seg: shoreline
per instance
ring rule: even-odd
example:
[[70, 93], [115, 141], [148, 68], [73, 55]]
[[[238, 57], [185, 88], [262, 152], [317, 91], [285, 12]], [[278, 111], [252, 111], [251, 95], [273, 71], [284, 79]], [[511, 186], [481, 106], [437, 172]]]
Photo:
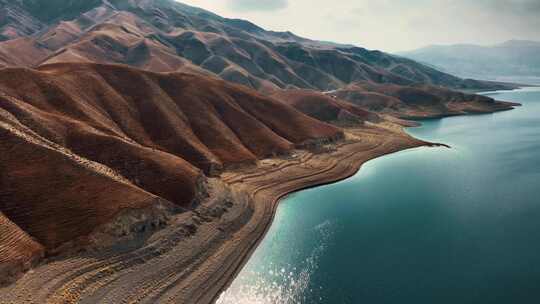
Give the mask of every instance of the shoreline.
[[303, 183], [300, 178], [298, 187], [292, 187], [276, 192], [275, 193], [271, 203], [272, 211], [270, 217], [265, 225], [263, 233], [255, 240], [248, 253], [239, 258], [240, 262], [234, 269], [234, 273], [224, 278], [225, 283], [215, 295], [210, 302], [199, 302], [202, 303], [214, 303], [218, 301], [223, 292], [227, 290], [247, 263], [267, 234], [274, 221], [277, 209], [284, 198], [291, 194], [308, 189], [339, 182], [347, 179], [357, 174], [361, 169], [363, 165], [369, 161], [391, 154], [407, 150], [423, 147], [427, 147], [431, 148], [438, 147], [452, 148], [446, 144], [426, 142], [415, 138], [404, 132], [406, 137], [410, 137], [411, 143], [402, 142], [403, 146], [396, 145], [385, 151], [379, 151], [371, 155], [357, 155], [367, 151], [359, 151], [349, 156], [358, 158], [354, 159], [344, 168], [333, 167], [329, 172], [322, 173], [316, 181], [307, 180]]
[[[29, 303], [57, 302], [70, 303], [115, 303], [123, 301], [131, 303], [215, 303], [226, 289], [230, 286], [266, 235], [274, 220], [277, 208], [284, 197], [291, 193], [347, 179], [357, 173], [366, 162], [382, 156], [409, 149], [421, 147], [448, 147], [443, 144], [431, 143], [414, 138], [397, 125], [391, 124], [364, 127], [346, 130], [346, 139], [329, 145], [320, 152], [298, 150], [290, 157], [261, 160], [257, 166], [237, 169], [227, 172], [210, 182], [212, 190], [207, 200], [194, 210], [174, 215], [168, 227], [135, 239], [135, 247], [119, 252], [88, 252], [52, 260], [33, 269], [12, 285], [0, 289], [0, 293], [9, 296], [0, 303], [16, 303], [25, 301]], [[227, 210], [213, 215], [215, 210], [223, 210], [225, 205]]]

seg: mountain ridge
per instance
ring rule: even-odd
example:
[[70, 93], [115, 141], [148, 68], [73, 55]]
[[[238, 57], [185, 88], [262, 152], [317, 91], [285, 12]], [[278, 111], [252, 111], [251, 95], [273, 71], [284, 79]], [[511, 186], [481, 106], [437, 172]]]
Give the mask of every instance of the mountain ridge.
[[398, 55], [416, 60], [462, 77], [474, 77], [482, 79], [510, 77], [540, 77], [540, 60], [538, 55], [540, 52], [540, 42], [527, 40], [509, 40], [502, 43], [491, 45], [457, 44], [451, 45], [433, 45], [407, 52], [398, 53]]
[[89, 2], [78, 0], [63, 2], [63, 8], [48, 14], [35, 16], [37, 2], [26, 0], [3, 0], [5, 4], [1, 11], [7, 16], [12, 16], [0, 23], [0, 35], [5, 38], [0, 44], [0, 64], [6, 66], [25, 66], [32, 67], [55, 62], [95, 62], [124, 64], [159, 72], [186, 70], [198, 73], [208, 73], [264, 92], [284, 88], [314, 89], [323, 91], [335, 89], [360, 81], [408, 85], [426, 83], [460, 89], [496, 89], [509, 88], [499, 84], [461, 79], [407, 59], [358, 47], [312, 40], [300, 37], [290, 32], [278, 32], [268, 31], [246, 20], [224, 18], [205, 10], [170, 0], [97, 0]]

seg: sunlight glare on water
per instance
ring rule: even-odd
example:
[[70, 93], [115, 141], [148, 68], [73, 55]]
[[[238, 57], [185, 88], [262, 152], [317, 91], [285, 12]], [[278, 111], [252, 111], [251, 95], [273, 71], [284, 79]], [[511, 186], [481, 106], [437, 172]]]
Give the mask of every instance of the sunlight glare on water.
[[319, 258], [325, 249], [332, 236], [333, 230], [333, 224], [328, 220], [314, 227], [313, 231], [321, 241], [319, 245], [314, 248], [309, 257], [305, 260], [301, 269], [299, 269], [289, 264], [285, 265], [276, 265], [270, 262], [267, 267], [264, 265], [256, 270], [252, 270], [246, 267], [248, 270], [242, 273], [242, 280], [236, 282], [225, 292], [220, 297], [216, 303], [221, 304], [297, 304], [308, 303], [306, 297], [306, 292], [313, 293], [313, 289], [307, 290], [310, 286], [310, 277], [317, 268]]

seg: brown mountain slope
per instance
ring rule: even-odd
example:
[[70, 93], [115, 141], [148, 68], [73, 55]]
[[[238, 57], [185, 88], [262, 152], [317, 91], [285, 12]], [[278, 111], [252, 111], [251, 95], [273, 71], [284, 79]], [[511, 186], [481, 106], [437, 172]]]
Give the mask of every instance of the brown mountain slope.
[[0, 42], [0, 66], [34, 66], [40, 63], [44, 57], [48, 56], [49, 52], [45, 49], [41, 48], [33, 39], [26, 37]]
[[361, 107], [339, 99], [329, 96], [317, 91], [309, 90], [280, 90], [271, 96], [292, 106], [307, 115], [319, 120], [340, 125], [352, 125], [361, 123], [368, 121], [377, 122], [381, 120], [378, 115], [372, 112], [368, 111]]
[[0, 285], [9, 283], [16, 278], [18, 273], [26, 270], [35, 265], [39, 258], [43, 257], [44, 248], [20, 228], [16, 225], [0, 212]]
[[[242, 87], [211, 78], [189, 74], [158, 74], [125, 67], [94, 64], [55, 64], [44, 66], [38, 70], [16, 68], [0, 69], [0, 211], [26, 235], [12, 237], [27, 240], [17, 247], [11, 238], [0, 238], [0, 252], [6, 252], [11, 265], [30, 263], [42, 244], [48, 252], [67, 242], [81, 240], [126, 210], [158, 208], [160, 214], [193, 206], [206, 195], [204, 172], [211, 175], [223, 167], [254, 161], [258, 158], [287, 152], [295, 147], [321, 141], [330, 141], [344, 136], [340, 129], [309, 117], [287, 105]], [[0, 229], [12, 231], [14, 226], [3, 220]]]
[[[119, 215], [123, 210], [136, 209], [150, 210], [164, 204], [173, 209], [172, 203], [159, 203], [155, 196], [137, 187], [117, 175], [111, 169], [78, 156], [38, 135], [24, 126], [11, 114], [0, 108], [0, 210], [1, 214], [0, 219], [0, 284], [7, 283], [16, 278], [20, 272], [26, 270], [38, 262], [45, 252], [71, 241], [86, 242], [82, 237], [91, 233], [99, 226], [109, 222]], [[6, 97], [1, 97], [2, 107], [6, 104]]]
[[47, 248], [54, 248], [65, 242], [90, 233], [94, 228], [109, 221], [121, 210], [127, 208], [141, 208], [147, 206], [154, 196], [123, 181], [113, 179], [110, 175], [102, 173], [99, 168], [79, 162], [44, 142], [40, 142], [39, 138], [12, 128], [1, 128], [2, 145], [0, 145], [2, 170], [1, 211], [12, 221], [36, 239]]
[[182, 157], [208, 173], [214, 167], [254, 160], [259, 157], [285, 152], [296, 144], [301, 144], [320, 137], [331, 138], [339, 134], [338, 130], [302, 115], [281, 103], [236, 86], [227, 84], [222, 81], [188, 74], [160, 74], [144, 72], [124, 67], [87, 64], [59, 64], [42, 67], [39, 71], [24, 69], [5, 69], [0, 75], [0, 90], [21, 101], [21, 105], [11, 105], [21, 113], [32, 112], [42, 120], [36, 123], [42, 131], [75, 151], [96, 150], [84, 146], [93, 144], [78, 139], [87, 135], [108, 138], [157, 149]]
[[355, 83], [343, 88], [327, 93], [330, 96], [348, 101], [361, 107], [375, 112], [389, 114], [397, 117], [406, 118], [419, 118], [438, 117], [456, 115], [460, 115], [470, 113], [490, 113], [492, 112], [511, 109], [519, 104], [497, 101], [493, 99], [482, 95], [470, 94], [454, 91], [445, 88], [428, 85], [406, 86], [387, 84], [363, 83]]

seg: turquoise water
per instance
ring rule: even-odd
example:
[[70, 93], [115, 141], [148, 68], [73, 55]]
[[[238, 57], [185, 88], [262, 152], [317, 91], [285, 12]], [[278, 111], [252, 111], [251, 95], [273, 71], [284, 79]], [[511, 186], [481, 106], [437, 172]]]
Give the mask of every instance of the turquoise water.
[[409, 129], [410, 134], [423, 139], [447, 143], [454, 148], [421, 148], [400, 152], [368, 162], [354, 177], [341, 182], [303, 191], [289, 196], [279, 206], [274, 223], [263, 241], [231, 287], [223, 294], [218, 303], [427, 303], [540, 303], [540, 88], [489, 94], [496, 99], [521, 102], [524, 106], [515, 110], [493, 114], [456, 117], [424, 121], [422, 127]]

